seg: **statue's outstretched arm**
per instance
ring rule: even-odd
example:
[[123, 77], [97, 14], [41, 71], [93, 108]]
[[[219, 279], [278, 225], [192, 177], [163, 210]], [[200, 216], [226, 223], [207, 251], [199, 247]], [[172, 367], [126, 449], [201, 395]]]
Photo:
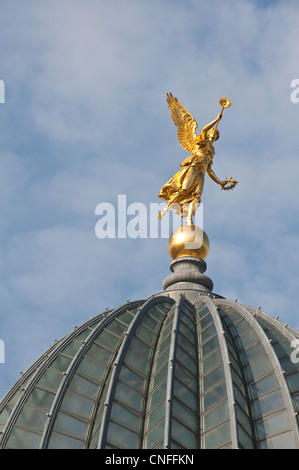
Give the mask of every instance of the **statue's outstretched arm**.
[[211, 165], [209, 165], [207, 169], [207, 172], [211, 179], [218, 184], [221, 185], [225, 184], [225, 181], [220, 181], [217, 177], [214, 172], [211, 168]]
[[211, 179], [222, 187], [220, 188], [226, 190], [232, 189], [235, 187], [238, 182], [232, 178], [229, 178], [222, 181], [218, 179], [214, 172], [213, 171], [210, 164], [207, 168], [207, 172]]
[[222, 117], [222, 113], [219, 113], [216, 119], [215, 119], [204, 127], [202, 130], [201, 134], [204, 138], [206, 134], [214, 125], [215, 125], [219, 122]]

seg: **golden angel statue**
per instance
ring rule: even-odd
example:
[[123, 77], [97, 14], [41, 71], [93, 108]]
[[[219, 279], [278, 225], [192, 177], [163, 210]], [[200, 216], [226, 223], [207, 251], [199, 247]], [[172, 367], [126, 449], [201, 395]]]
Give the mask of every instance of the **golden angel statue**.
[[221, 98], [218, 103], [223, 107], [216, 119], [211, 122], [204, 127], [199, 136], [196, 133], [197, 127], [197, 123], [194, 118], [178, 100], [171, 93], [167, 94], [167, 100], [173, 122], [178, 127], [177, 134], [179, 142], [184, 149], [192, 154], [188, 157], [180, 164], [182, 168], [162, 187], [159, 193], [159, 197], [168, 202], [167, 207], [158, 214], [160, 219], [171, 207], [182, 217], [186, 217], [186, 224], [192, 224], [192, 219], [198, 206], [201, 202], [201, 197], [204, 186], [205, 172], [209, 175], [213, 181], [220, 185], [223, 190], [233, 189], [236, 185], [237, 181], [231, 178], [220, 181], [212, 170], [213, 159], [215, 152], [213, 144], [220, 136], [217, 126], [222, 117], [223, 109], [231, 106], [231, 101], [227, 98]]

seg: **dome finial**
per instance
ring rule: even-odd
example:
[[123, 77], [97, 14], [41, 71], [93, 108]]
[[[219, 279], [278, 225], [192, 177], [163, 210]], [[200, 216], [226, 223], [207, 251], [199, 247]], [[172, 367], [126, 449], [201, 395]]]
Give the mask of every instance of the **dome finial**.
[[190, 225], [185, 225], [181, 226], [173, 232], [169, 239], [168, 244], [168, 250], [171, 258], [174, 259], [184, 256], [191, 256], [205, 260], [208, 255], [209, 251], [209, 240], [207, 234], [200, 228], [192, 224]]

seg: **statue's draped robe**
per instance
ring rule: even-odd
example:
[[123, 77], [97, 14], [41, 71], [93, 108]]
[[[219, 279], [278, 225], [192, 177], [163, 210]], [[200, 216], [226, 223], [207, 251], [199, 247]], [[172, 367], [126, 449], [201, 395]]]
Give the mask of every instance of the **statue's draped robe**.
[[206, 139], [198, 142], [198, 153], [187, 158], [181, 163], [181, 168], [161, 189], [159, 195], [160, 198], [167, 201], [172, 204], [179, 204], [182, 206], [174, 208], [178, 215], [182, 215], [183, 205], [190, 203], [195, 200], [199, 204], [201, 201], [201, 196], [204, 186], [205, 173], [208, 166], [212, 163], [215, 151], [210, 139]]

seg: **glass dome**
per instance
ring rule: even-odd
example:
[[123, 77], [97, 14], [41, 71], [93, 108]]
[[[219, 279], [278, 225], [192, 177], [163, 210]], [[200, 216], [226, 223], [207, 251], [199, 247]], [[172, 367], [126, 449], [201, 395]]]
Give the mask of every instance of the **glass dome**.
[[97, 315], [56, 342], [23, 374], [0, 403], [0, 448], [95, 449], [132, 449], [299, 448], [298, 416], [299, 406], [299, 381], [298, 366], [291, 361], [291, 341], [299, 336], [297, 331], [259, 309], [244, 306], [213, 293], [213, 282], [204, 275], [205, 262], [188, 256], [174, 261], [171, 266], [173, 273], [164, 280], [164, 291], [146, 300], [128, 302], [120, 307]]

